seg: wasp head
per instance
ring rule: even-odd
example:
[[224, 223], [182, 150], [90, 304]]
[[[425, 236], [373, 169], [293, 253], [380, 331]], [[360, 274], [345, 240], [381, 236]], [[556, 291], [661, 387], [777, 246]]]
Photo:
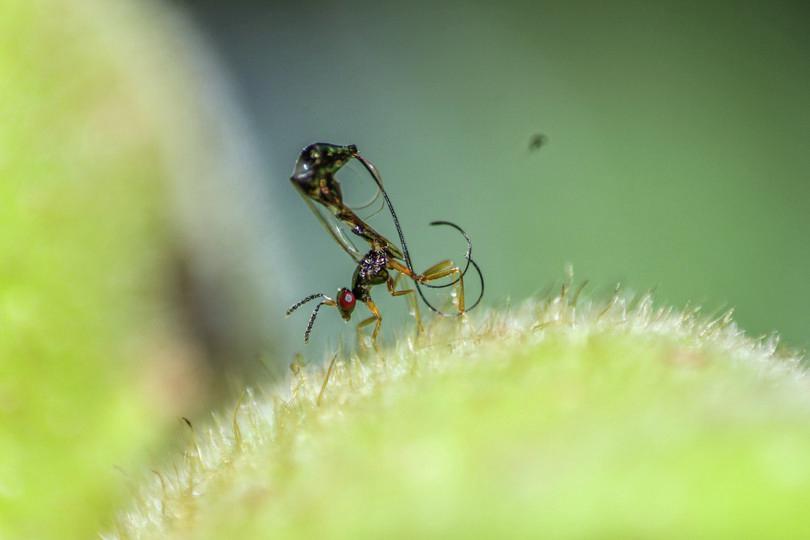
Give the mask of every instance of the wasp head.
[[350, 320], [351, 316], [356, 304], [356, 297], [352, 291], [346, 288], [341, 288], [338, 292], [336, 299], [337, 306], [342, 318], [346, 321]]

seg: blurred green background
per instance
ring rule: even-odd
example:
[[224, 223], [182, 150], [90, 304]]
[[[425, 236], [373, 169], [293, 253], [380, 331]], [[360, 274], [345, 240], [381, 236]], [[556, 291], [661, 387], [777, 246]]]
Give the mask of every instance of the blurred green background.
[[[417, 266], [423, 267], [447, 255], [459, 257], [464, 247], [448, 232], [431, 231], [426, 225], [430, 219], [445, 218], [466, 226], [488, 281], [488, 305], [524, 298], [561, 279], [565, 263], [572, 263], [578, 278], [590, 279], [596, 290], [607, 291], [618, 281], [636, 292], [656, 288], [659, 302], [736, 308], [737, 321], [752, 334], [779, 331], [790, 345], [802, 347], [810, 343], [810, 151], [810, 10], [806, 2], [426, 2], [288, 2], [195, 0], [186, 2], [233, 76], [266, 160], [267, 176], [282, 210], [284, 234], [293, 240], [290, 262], [299, 279], [283, 291], [287, 302], [312, 290], [331, 290], [349, 281], [352, 265], [318, 228], [286, 181], [299, 148], [315, 140], [355, 144], [380, 167], [408, 236]], [[548, 145], [531, 153], [528, 142], [534, 133], [547, 134]], [[315, 333], [333, 335], [342, 325], [323, 320]]]

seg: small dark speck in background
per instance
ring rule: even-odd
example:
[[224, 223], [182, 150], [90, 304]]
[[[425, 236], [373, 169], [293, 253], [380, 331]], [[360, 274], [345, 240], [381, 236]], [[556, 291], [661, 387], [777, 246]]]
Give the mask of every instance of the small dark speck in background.
[[537, 133], [532, 135], [529, 141], [529, 150], [533, 152], [538, 150], [544, 146], [548, 143], [548, 137], [541, 133]]

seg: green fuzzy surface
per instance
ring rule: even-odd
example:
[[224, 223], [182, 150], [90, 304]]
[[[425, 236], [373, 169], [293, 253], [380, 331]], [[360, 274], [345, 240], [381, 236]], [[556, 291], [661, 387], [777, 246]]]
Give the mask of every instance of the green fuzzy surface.
[[[125, 468], [141, 465], [167, 421], [157, 409], [159, 402], [146, 389], [156, 327], [163, 321], [157, 283], [167, 242], [166, 223], [162, 206], [165, 171], [156, 134], [159, 123], [143, 93], [155, 82], [154, 71], [127, 61], [126, 50], [143, 12], [104, 2], [49, 0], [5, 0], [0, 7], [0, 368], [0, 539], [91, 538], [128, 490]], [[154, 52], [140, 47], [142, 59]]]
[[726, 314], [716, 318], [654, 307], [647, 295], [631, 300], [619, 294], [605, 304], [573, 300], [565, 290], [562, 295], [503, 312], [474, 314], [461, 323], [434, 322], [420, 339], [403, 341], [379, 355], [337, 358], [324, 388], [324, 367], [302, 367], [282, 386], [247, 392], [236, 406], [207, 426], [193, 426], [184, 458], [147, 478], [132, 504], [105, 537], [112, 538], [634, 538], [674, 538], [807, 537], [810, 533], [810, 386], [797, 358], [778, 350], [775, 338], [747, 339]]

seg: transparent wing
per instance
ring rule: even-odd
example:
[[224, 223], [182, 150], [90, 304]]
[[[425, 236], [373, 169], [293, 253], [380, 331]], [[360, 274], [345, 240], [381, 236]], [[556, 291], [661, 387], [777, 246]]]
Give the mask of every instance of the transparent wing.
[[336, 242], [355, 262], [359, 262], [362, 257], [362, 253], [345, 233], [344, 228], [345, 226], [330, 213], [317, 205], [308, 197], [302, 193], [302, 197], [312, 212], [325, 229]]
[[[359, 214], [360, 211], [368, 209], [373, 206], [378, 202], [381, 202], [381, 187], [375, 182], [370, 182], [374, 189], [374, 193], [369, 199], [362, 203], [355, 204], [348, 200], [344, 201], [347, 207]], [[357, 182], [364, 183], [369, 181], [365, 168], [360, 164], [355, 165], [355, 159], [344, 165], [343, 172], [348, 171], [349, 184], [353, 184]], [[364, 186], [359, 185], [349, 191], [362, 191]]]
[[380, 199], [381, 191], [378, 187], [373, 197], [366, 202], [360, 205], [353, 205], [347, 204], [352, 210], [356, 212], [370, 207], [371, 206]]

